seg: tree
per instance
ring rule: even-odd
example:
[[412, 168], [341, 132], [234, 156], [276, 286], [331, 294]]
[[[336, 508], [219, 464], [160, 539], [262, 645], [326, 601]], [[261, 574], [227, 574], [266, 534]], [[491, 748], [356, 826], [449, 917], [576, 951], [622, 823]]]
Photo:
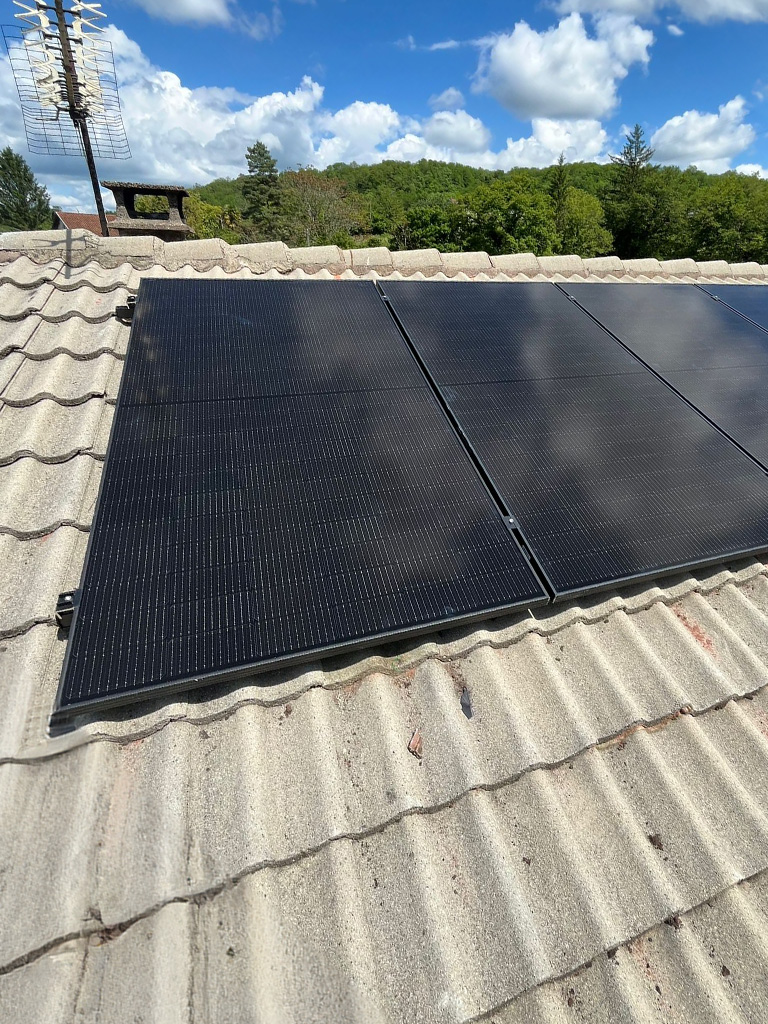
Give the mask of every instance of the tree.
[[558, 244], [551, 203], [548, 196], [537, 188], [533, 179], [528, 175], [519, 174], [481, 186], [458, 201], [459, 215], [457, 219], [455, 241], [460, 250], [481, 250], [493, 255], [528, 251], [540, 255], [549, 255]]
[[569, 173], [565, 163], [564, 155], [561, 151], [556, 165], [552, 169], [549, 185], [549, 193], [553, 206], [555, 226], [560, 242], [558, 247], [560, 252], [565, 252], [564, 238], [566, 229], [567, 203], [570, 190]]
[[26, 161], [9, 147], [5, 147], [0, 154], [0, 225], [12, 230], [33, 230], [50, 227], [52, 219], [50, 205], [50, 197], [46, 189], [37, 182]]
[[605, 228], [603, 208], [598, 199], [581, 189], [569, 188], [565, 200], [563, 214], [563, 228], [561, 238], [561, 252], [578, 255], [585, 259], [609, 253], [613, 246], [613, 239], [610, 232]]
[[281, 177], [281, 205], [284, 240], [292, 244], [306, 246], [325, 244], [338, 244], [348, 248], [351, 243], [350, 232], [360, 226], [361, 217], [354, 202], [349, 198], [345, 185], [337, 179], [328, 177], [311, 168], [300, 168], [294, 171], [285, 171]]
[[655, 150], [645, 144], [643, 129], [636, 123], [632, 131], [627, 135], [625, 144], [620, 154], [610, 156], [614, 167], [614, 175], [606, 203], [606, 211], [618, 254], [621, 258], [633, 258], [651, 255], [649, 224], [655, 220], [658, 191], [654, 186], [650, 162]]
[[268, 238], [274, 234], [280, 207], [281, 190], [276, 160], [272, 156], [267, 146], [260, 140], [246, 150], [246, 158], [248, 165], [248, 176], [243, 185], [243, 192], [246, 202], [245, 217], [252, 221], [256, 234]]

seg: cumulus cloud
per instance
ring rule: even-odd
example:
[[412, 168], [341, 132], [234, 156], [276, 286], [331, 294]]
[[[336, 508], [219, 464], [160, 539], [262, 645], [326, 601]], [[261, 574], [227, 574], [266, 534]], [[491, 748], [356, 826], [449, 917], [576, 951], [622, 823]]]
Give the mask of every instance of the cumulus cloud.
[[532, 135], [516, 140], [508, 139], [506, 147], [498, 156], [497, 166], [504, 170], [518, 166], [546, 167], [554, 163], [562, 152], [568, 162], [586, 161], [604, 162], [606, 158], [607, 134], [599, 121], [590, 119], [578, 120], [562, 120], [537, 118], [532, 121]]
[[733, 158], [753, 143], [756, 136], [753, 127], [744, 121], [747, 110], [744, 99], [738, 96], [718, 108], [718, 113], [702, 113], [696, 110], [690, 110], [670, 119], [655, 132], [651, 139], [651, 144], [655, 150], [655, 158], [658, 162], [674, 164], [684, 167], [695, 165], [701, 170], [711, 173], [721, 173], [729, 169]]
[[456, 110], [465, 106], [465, 100], [462, 92], [454, 87], [449, 87], [439, 94], [431, 96], [428, 101], [431, 108], [436, 111], [447, 110]]
[[426, 143], [435, 146], [444, 147], [457, 153], [474, 153], [482, 151], [487, 148], [491, 140], [491, 134], [482, 121], [470, 115], [464, 110], [450, 111], [445, 110], [437, 112], [423, 124], [422, 133]]
[[316, 158], [318, 165], [325, 166], [339, 161], [348, 162], [369, 163], [381, 158], [376, 150], [381, 144], [393, 138], [401, 124], [400, 116], [388, 105], [372, 102], [356, 101], [336, 113], [321, 115], [316, 122], [319, 128], [329, 133], [329, 137], [321, 140], [317, 149]]
[[763, 165], [752, 163], [739, 164], [734, 170], [739, 173], [750, 176], [757, 176], [763, 179], [768, 179], [768, 169], [761, 166]]
[[675, 24], [671, 23], [667, 25], [667, 29], [670, 34], [676, 37], [680, 37], [684, 35], [684, 31], [680, 27]]
[[[178, 183], [188, 186], [222, 176], [233, 177], [245, 171], [245, 148], [259, 138], [271, 149], [281, 168], [299, 165], [322, 167], [337, 161], [377, 162], [384, 159], [457, 161], [492, 169], [552, 164], [562, 150], [568, 160], [606, 160], [607, 137], [597, 119], [534, 118], [529, 136], [507, 139], [505, 147], [497, 151], [491, 148], [491, 133], [483, 122], [462, 108], [437, 110], [421, 123], [403, 115], [387, 104], [356, 101], [336, 111], [323, 107], [323, 87], [307, 76], [293, 89], [254, 97], [226, 87], [189, 88], [175, 74], [153, 65], [138, 45], [113, 25], [105, 31], [113, 46], [127, 132], [133, 154], [131, 161], [99, 161], [100, 178]], [[83, 162], [80, 158], [52, 159], [27, 153], [23, 125], [7, 58], [0, 56], [0, 136], [25, 157], [58, 204], [65, 208], [92, 209], [93, 202]], [[445, 90], [438, 106], [456, 105], [463, 99], [457, 90]]]
[[490, 93], [506, 108], [523, 119], [539, 117], [556, 118], [593, 119], [609, 115], [618, 104], [617, 87], [633, 64], [647, 64], [654, 34], [637, 24], [629, 17], [619, 14], [606, 15], [596, 19], [595, 36], [590, 36], [580, 15], [574, 12], [546, 31], [538, 32], [523, 21], [517, 23], [512, 33], [497, 35], [485, 41], [475, 81], [475, 89]]
[[577, 12], [598, 14], [606, 12], [619, 13], [643, 20], [653, 17], [657, 11], [664, 9], [675, 9], [691, 20], [702, 22], [721, 20], [734, 20], [744, 22], [768, 21], [768, 0], [557, 0], [556, 9], [561, 13]]

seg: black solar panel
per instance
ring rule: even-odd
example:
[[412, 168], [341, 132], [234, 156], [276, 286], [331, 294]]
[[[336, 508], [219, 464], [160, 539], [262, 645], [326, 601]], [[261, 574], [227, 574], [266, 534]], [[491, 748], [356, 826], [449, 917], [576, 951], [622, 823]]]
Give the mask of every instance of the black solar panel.
[[442, 411], [372, 283], [144, 281], [140, 292], [104, 476], [54, 720], [60, 720], [87, 707], [140, 698], [164, 689], [182, 689], [345, 648], [543, 602], [547, 597]]
[[768, 285], [710, 285], [702, 286], [710, 294], [716, 297], [759, 325], [768, 331]]
[[[580, 304], [714, 423], [753, 456], [768, 467], [768, 408], [763, 398], [768, 388], [768, 334], [739, 315], [722, 302], [716, 301], [704, 290], [690, 285], [624, 285], [578, 284], [566, 288]], [[768, 295], [768, 288], [725, 286], [738, 289], [732, 299], [759, 316], [759, 301], [739, 298], [743, 291]], [[762, 301], [768, 312], [768, 302]]]
[[761, 470], [552, 285], [388, 282], [385, 288], [397, 314], [470, 443], [558, 595], [575, 593], [768, 548], [768, 480]]

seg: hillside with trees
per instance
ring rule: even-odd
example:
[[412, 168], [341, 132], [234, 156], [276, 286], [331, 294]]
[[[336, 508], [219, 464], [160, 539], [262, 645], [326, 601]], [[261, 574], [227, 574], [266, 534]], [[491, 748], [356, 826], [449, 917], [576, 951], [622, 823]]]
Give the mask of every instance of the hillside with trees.
[[[609, 164], [566, 163], [563, 157], [552, 167], [501, 172], [427, 160], [411, 163], [387, 160], [371, 166], [335, 164], [322, 171], [301, 167], [280, 172], [267, 146], [258, 139], [245, 151], [246, 174], [194, 187], [185, 203], [186, 218], [198, 238], [220, 237], [231, 243], [281, 239], [293, 247], [334, 243], [346, 248], [384, 245], [394, 250], [434, 247], [444, 251], [484, 250], [492, 254], [530, 251], [538, 255], [574, 253], [586, 257], [614, 254], [624, 258], [646, 257], [768, 262], [768, 181], [734, 172], [718, 175], [657, 164], [638, 124]], [[0, 155], [0, 224], [9, 229], [50, 226], [47, 192], [37, 184], [23, 159], [6, 148]]]
[[368, 166], [337, 164], [320, 171], [308, 167], [280, 172], [266, 145], [257, 141], [247, 152], [248, 174], [194, 188], [194, 198], [211, 211], [210, 222], [227, 223], [229, 240], [283, 240], [292, 245], [338, 244], [344, 248], [385, 245], [392, 249], [435, 247], [443, 251], [484, 250], [492, 254], [531, 251], [538, 255], [573, 253], [586, 257], [614, 254], [626, 259], [639, 257], [713, 259], [768, 263], [768, 181], [734, 172], [716, 175], [657, 164], [638, 124], [627, 137], [624, 147], [608, 164], [566, 163], [562, 157], [552, 168], [493, 171], [426, 160], [411, 164], [391, 160]]

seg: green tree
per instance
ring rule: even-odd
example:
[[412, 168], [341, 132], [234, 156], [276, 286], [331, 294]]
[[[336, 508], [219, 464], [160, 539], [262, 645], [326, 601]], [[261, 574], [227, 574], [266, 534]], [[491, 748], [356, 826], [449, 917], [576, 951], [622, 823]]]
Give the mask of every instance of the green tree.
[[550, 255], [558, 242], [551, 201], [547, 195], [539, 190], [531, 177], [518, 174], [480, 187], [459, 200], [459, 215], [454, 239], [459, 249], [483, 250], [493, 255], [529, 251], [539, 255]]
[[588, 258], [610, 253], [613, 247], [613, 239], [611, 233], [605, 227], [603, 209], [599, 199], [580, 189], [569, 188], [565, 198], [562, 216], [561, 252]]
[[248, 176], [243, 185], [243, 194], [246, 202], [245, 217], [252, 222], [257, 236], [271, 238], [274, 234], [280, 207], [281, 189], [276, 160], [272, 156], [267, 146], [260, 140], [246, 150], [246, 157], [248, 168]]
[[703, 192], [691, 216], [694, 257], [701, 260], [722, 259], [735, 263], [749, 261], [764, 263], [768, 260], [768, 187], [756, 177], [750, 177], [730, 172], [721, 176]]
[[283, 239], [290, 244], [302, 246], [333, 244], [349, 247], [351, 243], [351, 232], [360, 229], [362, 217], [356, 203], [349, 197], [345, 185], [339, 180], [325, 176], [313, 168], [300, 168], [292, 171], [285, 171], [281, 177], [281, 206]]
[[569, 180], [569, 172], [565, 163], [564, 153], [561, 152], [556, 165], [551, 170], [548, 192], [552, 201], [555, 226], [559, 241], [558, 249], [562, 254], [566, 249], [564, 239], [566, 228], [566, 224], [568, 197], [571, 190]]
[[11, 230], [33, 230], [51, 227], [52, 217], [50, 206], [50, 197], [46, 189], [38, 183], [26, 161], [9, 147], [5, 147], [0, 154], [0, 225]]
[[220, 238], [232, 244], [238, 244], [243, 241], [245, 232], [240, 211], [233, 207], [223, 207], [205, 202], [195, 191], [183, 200], [184, 215], [196, 238]]
[[625, 259], [651, 255], [652, 237], [649, 226], [655, 219], [659, 195], [653, 179], [653, 168], [649, 165], [655, 151], [645, 144], [643, 129], [636, 123], [632, 131], [627, 135], [625, 144], [620, 154], [611, 156], [614, 173], [606, 204], [606, 212], [618, 255]]

